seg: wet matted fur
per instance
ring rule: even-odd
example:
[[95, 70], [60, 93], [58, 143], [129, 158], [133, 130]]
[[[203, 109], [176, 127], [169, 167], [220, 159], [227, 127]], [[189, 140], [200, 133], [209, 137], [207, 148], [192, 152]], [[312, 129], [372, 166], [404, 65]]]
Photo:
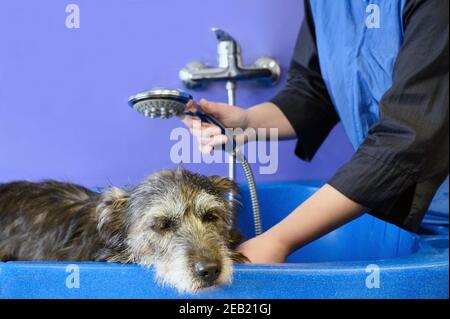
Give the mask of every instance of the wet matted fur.
[[[182, 169], [161, 171], [150, 176], [135, 188], [128, 190], [112, 187], [100, 194], [78, 185], [53, 181], [47, 181], [39, 183], [19, 182], [0, 184], [0, 260], [45, 261], [104, 261], [120, 263], [132, 263], [155, 266], [158, 281], [175, 287], [179, 290], [192, 292], [213, 285], [231, 282], [233, 261], [242, 262], [247, 258], [232, 250], [242, 237], [236, 228], [235, 207], [228, 202], [228, 192], [237, 193], [237, 186], [227, 178], [215, 176], [207, 177]], [[205, 261], [217, 263], [217, 276], [206, 279], [198, 274], [197, 263]]]

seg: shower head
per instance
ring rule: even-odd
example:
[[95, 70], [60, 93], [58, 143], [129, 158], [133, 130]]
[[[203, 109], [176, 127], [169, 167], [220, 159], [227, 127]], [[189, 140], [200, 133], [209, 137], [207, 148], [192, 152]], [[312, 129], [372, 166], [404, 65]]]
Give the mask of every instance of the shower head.
[[185, 92], [177, 90], [161, 89], [157, 89], [140, 93], [139, 93], [129, 98], [128, 104], [135, 110], [148, 117], [155, 118], [159, 117], [163, 119], [184, 114], [186, 104], [193, 99], [191, 95]]
[[[139, 93], [129, 98], [128, 104], [135, 110], [146, 116], [145, 117], [166, 119], [175, 116], [181, 117], [185, 115], [194, 116], [200, 119], [201, 121], [213, 124], [219, 127], [223, 134], [229, 134], [223, 124], [211, 116], [202, 112], [198, 105], [194, 104], [195, 111], [185, 111], [187, 103], [193, 99], [191, 95], [185, 92], [179, 90], [161, 89], [156, 89], [149, 91]], [[229, 140], [234, 140], [231, 136]]]

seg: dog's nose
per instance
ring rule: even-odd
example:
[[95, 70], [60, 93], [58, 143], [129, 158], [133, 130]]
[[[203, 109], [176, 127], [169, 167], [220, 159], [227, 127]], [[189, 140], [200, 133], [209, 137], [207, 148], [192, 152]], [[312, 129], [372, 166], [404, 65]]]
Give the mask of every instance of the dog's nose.
[[220, 266], [216, 261], [210, 260], [203, 260], [205, 261], [200, 261], [196, 263], [195, 262], [194, 269], [196, 274], [204, 280], [208, 282], [212, 282], [217, 279], [220, 274], [221, 268], [220, 270]]

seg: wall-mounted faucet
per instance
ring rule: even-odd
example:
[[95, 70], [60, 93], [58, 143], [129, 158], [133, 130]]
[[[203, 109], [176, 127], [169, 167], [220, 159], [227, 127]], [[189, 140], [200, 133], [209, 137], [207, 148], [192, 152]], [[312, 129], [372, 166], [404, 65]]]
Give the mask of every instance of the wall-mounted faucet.
[[[230, 35], [221, 29], [213, 28], [212, 30], [215, 34], [218, 41], [217, 52], [218, 50], [218, 67], [210, 67], [200, 62], [191, 62], [179, 71], [179, 76], [185, 86], [191, 89], [202, 88], [206, 86], [208, 82], [217, 81], [225, 81], [228, 95], [228, 104], [235, 105], [236, 82], [243, 80], [257, 80], [267, 85], [274, 85], [279, 82], [281, 70], [279, 65], [276, 60], [268, 57], [258, 58], [253, 67], [244, 67], [242, 64], [240, 44]], [[235, 177], [235, 158], [230, 154], [229, 161], [229, 176], [233, 181]]]
[[273, 58], [264, 57], [257, 60], [253, 66], [249, 67], [242, 66], [241, 49], [239, 43], [230, 35], [221, 29], [213, 28], [212, 30], [215, 34], [218, 41], [217, 51], [218, 53], [218, 67], [208, 67], [204, 64], [199, 62], [193, 62], [186, 65], [179, 73], [180, 78], [187, 87], [192, 88], [204, 87], [207, 81], [227, 81], [254, 80], [260, 80], [269, 84], [274, 84], [278, 83], [280, 76], [280, 68], [277, 62]]
[[212, 30], [215, 34], [218, 41], [217, 52], [218, 50], [218, 67], [209, 67], [200, 62], [191, 62], [181, 69], [179, 73], [180, 78], [187, 87], [193, 89], [205, 87], [208, 82], [215, 81], [225, 81], [228, 93], [229, 104], [235, 105], [235, 82], [243, 80], [257, 80], [266, 84], [271, 85], [278, 84], [280, 77], [280, 66], [274, 59], [267, 57], [260, 58], [255, 62], [254, 66], [246, 67], [242, 66], [241, 49], [239, 43], [230, 35], [221, 29], [213, 28]]

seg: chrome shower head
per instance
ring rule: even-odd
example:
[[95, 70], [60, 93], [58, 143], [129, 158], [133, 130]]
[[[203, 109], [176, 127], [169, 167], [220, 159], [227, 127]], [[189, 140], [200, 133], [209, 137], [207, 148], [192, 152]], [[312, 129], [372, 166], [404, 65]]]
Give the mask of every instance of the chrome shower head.
[[163, 119], [184, 114], [186, 104], [193, 99], [191, 95], [185, 92], [177, 90], [159, 89], [139, 93], [129, 98], [128, 104], [135, 110], [148, 117], [155, 118], [159, 117]]
[[[139, 93], [129, 98], [128, 104], [135, 110], [146, 116], [145, 117], [166, 119], [175, 116], [181, 117], [185, 115], [194, 116], [200, 119], [201, 121], [213, 124], [219, 127], [223, 134], [229, 134], [223, 124], [211, 116], [202, 112], [198, 105], [194, 103], [195, 110], [187, 111], [185, 110], [186, 106], [193, 98], [190, 94], [179, 90], [159, 89]], [[232, 136], [229, 137], [234, 146], [234, 140]]]
[[194, 98], [189, 94], [181, 90], [165, 89], [156, 89], [150, 91], [142, 92], [130, 97], [128, 102], [129, 106], [147, 117], [167, 119], [173, 116], [181, 116], [186, 115], [198, 117], [202, 121], [211, 123], [221, 128], [222, 132], [226, 131], [225, 127], [213, 117], [202, 112], [198, 105], [194, 103], [194, 108], [197, 110], [185, 111], [186, 105]]

